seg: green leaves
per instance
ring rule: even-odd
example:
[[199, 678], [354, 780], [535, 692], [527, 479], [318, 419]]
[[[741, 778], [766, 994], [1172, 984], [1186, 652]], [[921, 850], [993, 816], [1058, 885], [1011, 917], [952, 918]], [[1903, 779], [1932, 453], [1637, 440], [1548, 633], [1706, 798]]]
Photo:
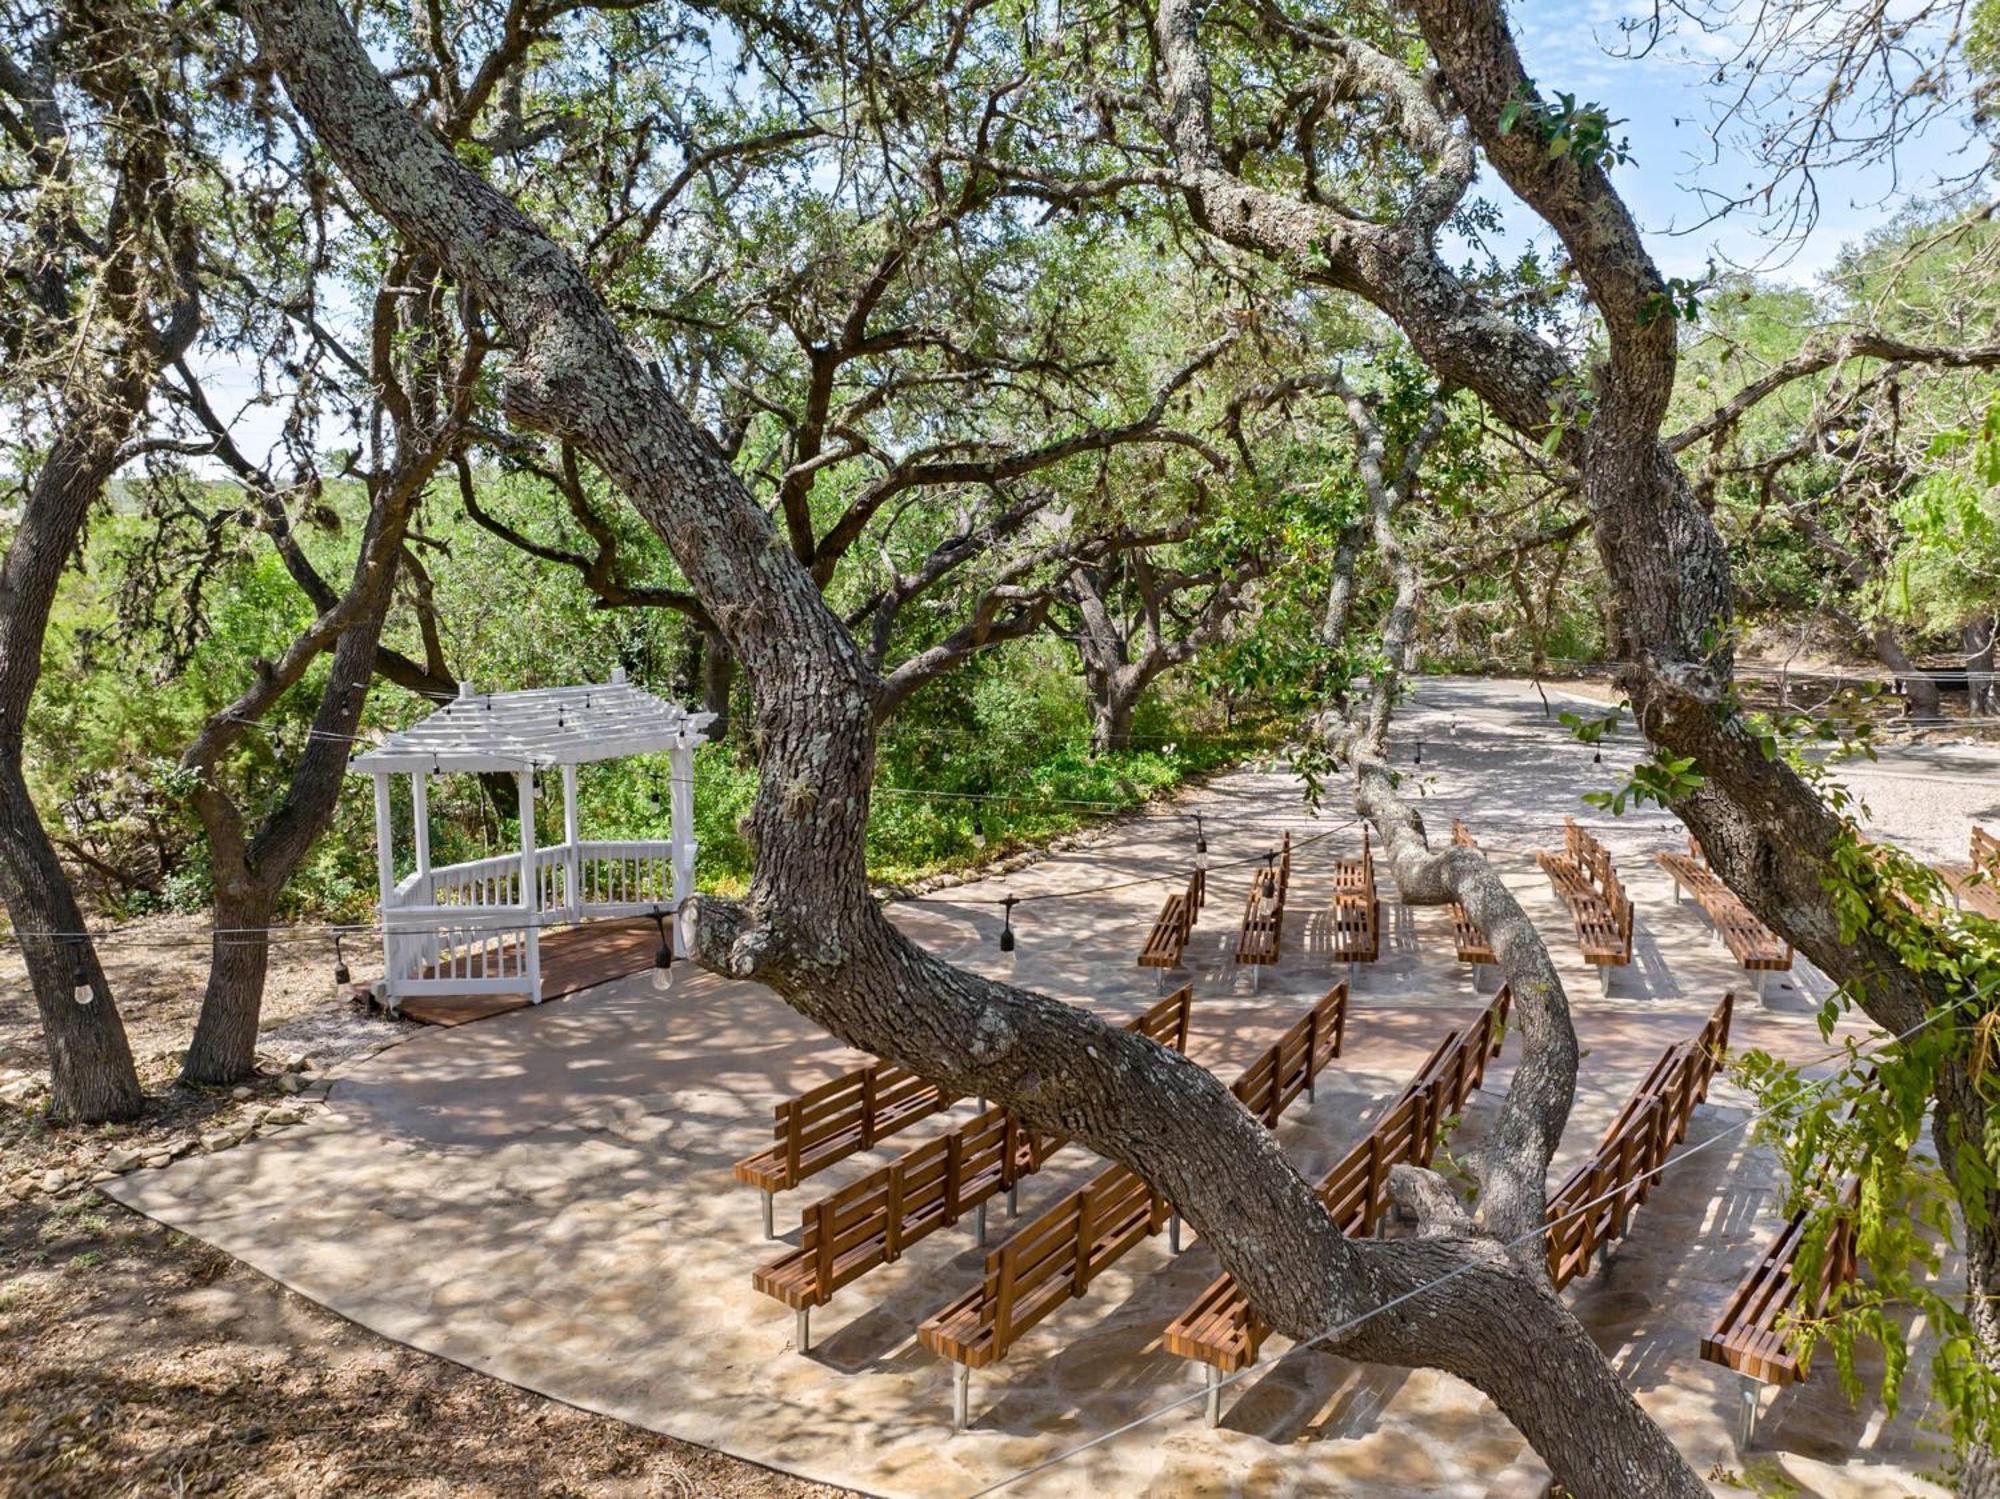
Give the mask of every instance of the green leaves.
[[1518, 90], [1502, 107], [1497, 122], [1499, 135], [1506, 136], [1523, 127], [1540, 138], [1550, 159], [1568, 158], [1580, 165], [1602, 168], [1631, 161], [1627, 137], [1613, 137], [1614, 129], [1627, 121], [1610, 117], [1607, 111], [1593, 103], [1580, 103], [1574, 94], [1558, 90], [1552, 105], [1540, 99], [1530, 83]]

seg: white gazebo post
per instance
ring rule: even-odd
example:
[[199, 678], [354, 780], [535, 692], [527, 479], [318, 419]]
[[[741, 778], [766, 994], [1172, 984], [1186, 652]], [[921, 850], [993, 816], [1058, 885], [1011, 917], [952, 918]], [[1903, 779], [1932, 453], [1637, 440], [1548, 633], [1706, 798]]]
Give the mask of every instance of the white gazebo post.
[[431, 857], [428, 808], [427, 776], [423, 770], [413, 770], [411, 774], [416, 871], [413, 892], [417, 903], [428, 904], [432, 898]]
[[[693, 891], [693, 867], [698, 851], [694, 833], [692, 748], [683, 733], [669, 752], [671, 778], [669, 799], [670, 813], [669, 841], [673, 882], [673, 908], [676, 914]], [[679, 922], [675, 921], [671, 926], [676, 958], [687, 956]]]
[[397, 969], [397, 942], [391, 931], [392, 911], [396, 904], [393, 853], [393, 828], [389, 773], [376, 771], [372, 776], [374, 791], [375, 830], [378, 848], [378, 870], [385, 968], [385, 983], [392, 987], [400, 976]]
[[541, 1002], [541, 976], [539, 960], [539, 923], [536, 875], [536, 838], [534, 796], [534, 771], [530, 769], [516, 772], [521, 842], [520, 868], [521, 910], [523, 925], [521, 936], [522, 967], [528, 983], [530, 1003]]
[[564, 834], [566, 849], [564, 868], [565, 889], [562, 906], [571, 920], [579, 915], [582, 901], [580, 824], [577, 803], [577, 766], [566, 762], [561, 768], [564, 805]]

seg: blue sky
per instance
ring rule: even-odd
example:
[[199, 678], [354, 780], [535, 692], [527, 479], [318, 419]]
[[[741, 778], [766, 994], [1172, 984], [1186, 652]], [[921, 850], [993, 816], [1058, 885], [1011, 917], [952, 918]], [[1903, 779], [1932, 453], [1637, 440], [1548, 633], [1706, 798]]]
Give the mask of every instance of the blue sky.
[[[1716, 65], [1734, 49], [1731, 41], [1684, 25], [1643, 59], [1614, 55], [1627, 43], [1618, 22], [1652, 16], [1653, 0], [1528, 0], [1513, 7], [1514, 27], [1526, 64], [1545, 94], [1564, 89], [1623, 118], [1634, 161], [1615, 169], [1614, 180], [1639, 216], [1655, 258], [1668, 275], [1698, 275], [1712, 253], [1744, 265], [1778, 258], [1767, 273], [1786, 280], [1808, 282], [1831, 266], [1843, 245], [1859, 239], [1890, 216], [1897, 205], [1933, 192], [1940, 179], [1960, 174], [1985, 155], [1958, 113], [1903, 145], [1895, 163], [1833, 170], [1820, 178], [1821, 218], [1813, 232], [1797, 244], [1777, 245], [1769, 227], [1747, 216], [1695, 229], [1705, 212], [1689, 185], [1694, 177], [1731, 190], [1763, 180], [1764, 167], [1737, 133], [1716, 144], [1709, 130], [1719, 92], [1710, 82]], [[1538, 228], [1524, 209], [1510, 201], [1507, 223], [1516, 236]]]

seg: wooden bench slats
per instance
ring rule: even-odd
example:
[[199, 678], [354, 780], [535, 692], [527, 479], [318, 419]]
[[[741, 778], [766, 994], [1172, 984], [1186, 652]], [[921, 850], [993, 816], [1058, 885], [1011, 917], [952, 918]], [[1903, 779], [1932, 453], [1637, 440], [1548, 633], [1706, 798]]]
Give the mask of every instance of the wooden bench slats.
[[1590, 1156], [1580, 1163], [1548, 1201], [1548, 1258], [1550, 1276], [1558, 1290], [1586, 1271], [1601, 1250], [1625, 1235], [1633, 1213], [1644, 1203], [1672, 1147], [1684, 1138], [1693, 1109], [1703, 1100], [1727, 1046], [1734, 995], [1726, 995], [1695, 1037], [1667, 1046], [1607, 1128]]
[[1341, 1056], [1348, 999], [1347, 985], [1336, 984], [1307, 1014], [1245, 1069], [1231, 1089], [1251, 1114], [1273, 1129], [1298, 1095], [1310, 1091], [1327, 1062]]
[[1622, 967], [1631, 963], [1633, 912], [1607, 852], [1591, 835], [1566, 816], [1564, 852], [1560, 853], [1537, 851], [1536, 860], [1570, 910], [1575, 934], [1585, 962], [1601, 967]]
[[1788, 971], [1793, 963], [1793, 948], [1762, 924], [1747, 907], [1707, 865], [1695, 840], [1691, 839], [1686, 855], [1663, 850], [1655, 859], [1669, 874], [1678, 889], [1692, 898], [1703, 911], [1740, 966], [1751, 971]]
[[1970, 839], [1970, 863], [1966, 866], [1944, 866], [1938, 871], [1962, 908], [1991, 921], [2000, 922], [2000, 838], [1974, 824]]
[[1838, 1287], [1859, 1277], [1859, 1265], [1853, 1222], [1860, 1195], [1860, 1178], [1854, 1175], [1837, 1191], [1841, 1209], [1814, 1285], [1800, 1281], [1798, 1264], [1814, 1210], [1804, 1206], [1790, 1216], [1735, 1290], [1700, 1347], [1701, 1357], [1768, 1384], [1783, 1386], [1799, 1382], [1807, 1376], [1796, 1331], [1800, 1323], [1822, 1318]]
[[734, 1180], [769, 1192], [789, 1190], [803, 1180], [897, 1132], [952, 1105], [958, 1099], [892, 1063], [876, 1061], [780, 1103], [775, 1110], [773, 1147], [734, 1163]]
[[[752, 1287], [796, 1309], [826, 1304], [835, 1292], [879, 1266], [894, 1262], [908, 1248], [1041, 1169], [1046, 1160], [1067, 1143], [1067, 1136], [1042, 1134], [1019, 1122], [1007, 1109], [995, 1107], [955, 1131], [924, 1144], [804, 1209], [800, 1247], [753, 1272]], [[1125, 1026], [1183, 1054], [1186, 1048], [1193, 989], [1185, 985]]]
[[1331, 951], [1335, 961], [1372, 962], [1378, 959], [1380, 942], [1380, 915], [1369, 830], [1364, 824], [1362, 853], [1358, 859], [1339, 859], [1335, 866], [1335, 890], [1331, 914]]
[[[1068, 1299], [1085, 1295], [1095, 1276], [1165, 1224], [1172, 1207], [1126, 1167], [1115, 1165], [1041, 1214], [988, 1256], [982, 1284], [946, 1307], [918, 1328], [920, 1341], [942, 1356], [969, 1367], [984, 1367], [1005, 1357], [1012, 1341]], [[1286, 1106], [1311, 1087], [1325, 1062], [1340, 1055], [1348, 991], [1339, 983], [1240, 1075], [1232, 1090], [1269, 1128], [1275, 1128]]]
[[[1498, 959], [1488, 940], [1460, 903], [1453, 902], [1449, 907], [1453, 928], [1454, 942], [1458, 961], [1480, 966], [1497, 966]], [[1452, 839], [1454, 845], [1477, 849], [1478, 845], [1463, 821], [1454, 819]]]
[[1141, 967], [1172, 968], [1180, 966], [1183, 953], [1192, 936], [1195, 920], [1205, 903], [1206, 872], [1197, 868], [1191, 876], [1186, 891], [1169, 895], [1140, 952], [1137, 962]]
[[1283, 837], [1280, 857], [1275, 863], [1255, 872], [1246, 900], [1234, 962], [1238, 964], [1263, 965], [1278, 963], [1281, 954], [1283, 918], [1291, 868], [1291, 836], [1288, 830]]
[[[1352, 1237], [1371, 1233], [1386, 1204], [1384, 1189], [1390, 1168], [1401, 1162], [1427, 1163], [1435, 1152], [1439, 1127], [1457, 1116], [1472, 1091], [1482, 1084], [1487, 1060], [1497, 1054], [1510, 1001], [1509, 991], [1504, 986], [1475, 1023], [1448, 1032], [1400, 1095], [1383, 1110], [1368, 1134], [1323, 1178], [1316, 1188], [1345, 1233]], [[1269, 1332], [1231, 1276], [1225, 1274], [1204, 1291], [1193, 1305], [1165, 1329], [1164, 1346], [1173, 1354], [1207, 1363], [1228, 1374], [1252, 1365]]]

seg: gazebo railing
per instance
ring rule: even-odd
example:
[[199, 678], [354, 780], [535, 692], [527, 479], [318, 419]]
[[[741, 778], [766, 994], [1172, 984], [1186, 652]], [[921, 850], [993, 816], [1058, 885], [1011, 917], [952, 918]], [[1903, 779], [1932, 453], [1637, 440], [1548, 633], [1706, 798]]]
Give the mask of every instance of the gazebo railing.
[[578, 844], [576, 904], [571, 909], [573, 917], [643, 914], [657, 908], [673, 910], [675, 899], [672, 843], [665, 840], [616, 841], [588, 840]]
[[486, 908], [427, 904], [395, 907], [384, 929], [389, 971], [396, 978], [395, 995], [446, 993], [454, 994], [515, 992], [538, 985], [531, 926], [519, 907], [498, 906]]
[[[404, 877], [395, 887], [394, 901], [385, 911], [387, 968], [396, 994], [510, 992], [539, 977], [528, 940], [529, 929], [592, 918], [627, 916], [676, 909], [675, 845], [669, 840], [589, 840], [538, 847], [533, 854], [535, 904], [522, 901], [521, 854], [504, 854], [440, 866]], [[690, 884], [695, 851], [692, 841], [681, 846], [680, 887]]]

